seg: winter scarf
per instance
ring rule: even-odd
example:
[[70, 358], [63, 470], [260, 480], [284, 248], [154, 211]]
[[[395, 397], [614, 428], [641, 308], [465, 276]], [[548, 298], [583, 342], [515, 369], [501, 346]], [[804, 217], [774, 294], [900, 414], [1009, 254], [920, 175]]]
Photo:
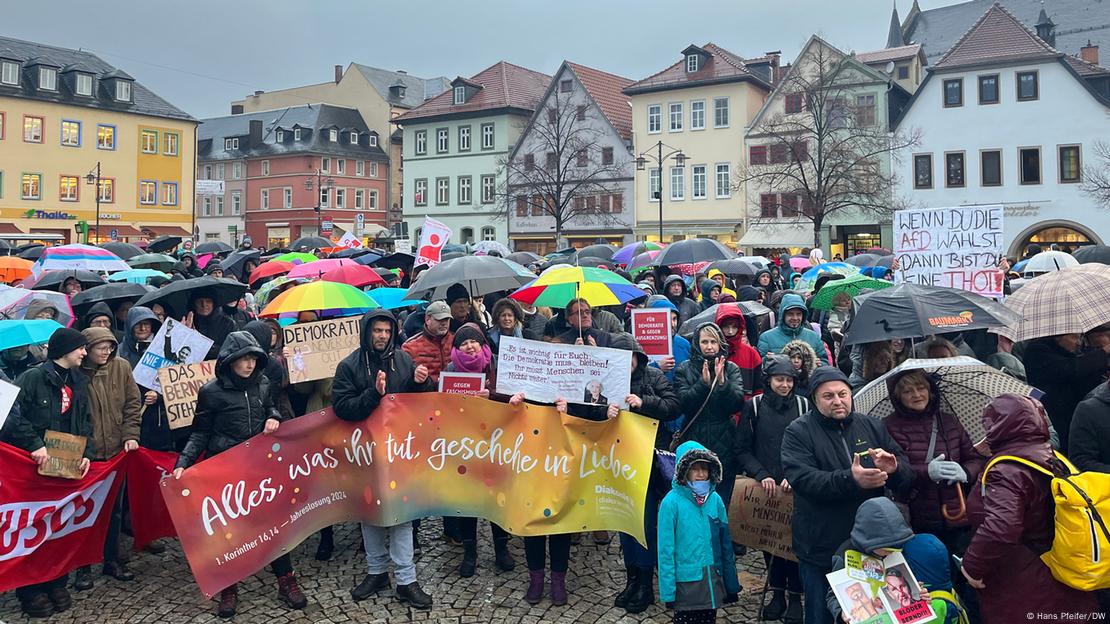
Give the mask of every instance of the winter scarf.
[[466, 353], [457, 348], [452, 348], [450, 358], [455, 370], [459, 372], [474, 373], [484, 373], [492, 360], [492, 352], [488, 344], [483, 344], [480, 352], [476, 354], [472, 355]]

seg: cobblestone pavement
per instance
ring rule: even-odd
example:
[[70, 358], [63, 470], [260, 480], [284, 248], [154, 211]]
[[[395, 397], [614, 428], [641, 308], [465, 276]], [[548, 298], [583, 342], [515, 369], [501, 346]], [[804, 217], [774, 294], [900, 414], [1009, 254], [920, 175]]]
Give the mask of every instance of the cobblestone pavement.
[[[315, 562], [316, 537], [310, 538], [293, 552], [293, 562], [302, 588], [310, 603], [304, 611], [289, 610], [277, 600], [274, 576], [267, 570], [241, 582], [239, 614], [231, 622], [264, 624], [374, 622], [435, 622], [447, 624], [537, 624], [670, 622], [670, 616], [658, 605], [635, 617], [613, 606], [614, 595], [623, 587], [624, 573], [616, 534], [610, 545], [596, 547], [588, 537], [572, 549], [571, 569], [568, 575], [569, 605], [554, 608], [548, 599], [533, 607], [522, 601], [528, 583], [522, 541], [515, 537], [510, 544], [518, 569], [500, 574], [492, 564], [492, 545], [484, 521], [480, 523], [479, 569], [474, 577], [462, 580], [456, 573], [462, 550], [439, 539], [442, 526], [438, 519], [423, 522], [419, 533], [424, 553], [418, 558], [418, 577], [422, 587], [434, 596], [435, 604], [430, 611], [409, 610], [386, 593], [356, 604], [348, 592], [366, 574], [364, 555], [358, 550], [361, 538], [355, 523], [335, 527], [336, 554], [330, 562]], [[75, 603], [72, 609], [42, 622], [78, 624], [128, 622], [176, 624], [224, 621], [215, 616], [215, 602], [205, 600], [192, 580], [192, 574], [176, 540], [162, 540], [169, 546], [164, 554], [132, 553], [130, 566], [138, 578], [129, 584], [98, 576], [93, 590], [72, 593]], [[762, 586], [763, 559], [758, 553], [750, 552], [738, 560], [744, 590], [739, 602], [718, 613], [720, 622], [753, 622], [757, 621], [759, 593]], [[0, 623], [27, 622], [12, 591], [0, 595]]]

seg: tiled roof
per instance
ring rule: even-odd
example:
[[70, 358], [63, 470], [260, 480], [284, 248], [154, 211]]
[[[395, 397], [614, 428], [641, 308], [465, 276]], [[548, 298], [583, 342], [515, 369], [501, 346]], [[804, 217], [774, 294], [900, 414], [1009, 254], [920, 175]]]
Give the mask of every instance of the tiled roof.
[[632, 80], [599, 70], [574, 63], [566, 62], [601, 109], [608, 120], [622, 137], [631, 139], [632, 131], [632, 113], [628, 98], [622, 91], [634, 82]]
[[[205, 119], [198, 128], [198, 161], [212, 161], [286, 155], [302, 153], [320, 153], [378, 160], [385, 158], [381, 136], [377, 147], [369, 147], [366, 139], [360, 137], [360, 145], [352, 145], [343, 137], [337, 142], [328, 141], [323, 130], [333, 128], [357, 130], [361, 134], [368, 135], [370, 131], [358, 110], [326, 104], [311, 104]], [[247, 145], [240, 140], [240, 149], [225, 150], [224, 138], [248, 136], [251, 120], [262, 121], [263, 144], [259, 146]], [[301, 141], [292, 141], [291, 134], [294, 125], [304, 129]], [[278, 127], [286, 131], [286, 140], [279, 145], [275, 140]]]
[[[30, 84], [25, 78], [20, 86], [0, 86], [0, 96], [23, 98], [99, 109], [190, 121], [194, 120], [190, 115], [155, 94], [137, 81], [133, 83], [131, 102], [120, 102], [99, 85], [94, 87], [95, 97], [75, 96], [64, 87], [60, 79], [58, 91], [45, 91], [36, 88], [37, 84]], [[37, 60], [61, 68], [73, 65], [79, 65], [94, 74], [94, 81], [116, 77], [131, 80], [129, 75], [88, 52], [46, 45], [0, 36], [0, 56], [12, 60], [26, 61]]]
[[921, 48], [919, 44], [909, 45], [885, 49], [871, 52], [857, 53], [856, 59], [865, 64], [870, 64], [901, 60], [912, 58], [920, 52]]
[[1089, 63], [1079, 58], [1067, 54], [1064, 59], [1080, 76], [1085, 78], [1103, 76], [1110, 74], [1110, 70], [1095, 64]]
[[[414, 108], [442, 93], [449, 89], [449, 80], [445, 77], [440, 77], [425, 79], [406, 73], [382, 69], [356, 63], [352, 63], [354, 67], [363, 75], [387, 102], [405, 108]], [[393, 97], [389, 88], [399, 83], [405, 87], [404, 97], [398, 99]]]
[[453, 104], [453, 93], [450, 89], [419, 106], [398, 117], [395, 121], [402, 123], [427, 118], [449, 115], [507, 108], [513, 108], [531, 112], [543, 96], [552, 77], [541, 73], [503, 61], [502, 61], [467, 79], [467, 81], [482, 86], [465, 103], [457, 105]]
[[948, 69], [973, 65], [1008, 62], [1016, 60], [1049, 59], [1057, 58], [1061, 55], [1027, 28], [1011, 14], [998, 4], [993, 4], [971, 27], [957, 43], [950, 48], [940, 60], [935, 63], [934, 69]]
[[624, 92], [630, 94], [681, 88], [725, 82], [751, 80], [768, 87], [767, 81], [747, 67], [743, 58], [712, 43], [700, 47], [712, 55], [696, 72], [686, 72], [686, 58], [682, 59], [662, 71], [630, 85]]

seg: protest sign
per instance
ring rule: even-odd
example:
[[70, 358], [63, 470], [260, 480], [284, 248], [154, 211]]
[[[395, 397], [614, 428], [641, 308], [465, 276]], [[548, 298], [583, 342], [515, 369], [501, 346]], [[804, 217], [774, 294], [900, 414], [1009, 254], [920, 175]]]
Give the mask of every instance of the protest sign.
[[929, 595], [922, 590], [902, 554], [895, 552], [882, 559], [864, 554], [854, 550], [846, 550], [845, 555], [845, 568], [826, 575], [844, 615], [850, 624], [927, 624], [938, 619], [931, 605]]
[[296, 323], [283, 328], [284, 342], [289, 354], [289, 375], [291, 383], [296, 383], [333, 377], [338, 363], [353, 351], [359, 347], [361, 316], [353, 316], [305, 323]]
[[443, 371], [440, 374], [438, 391], [442, 393], [472, 395], [476, 395], [485, 388], [485, 373], [464, 373]]
[[629, 395], [632, 352], [625, 350], [586, 346], [566, 345], [501, 336], [498, 362], [496, 384], [499, 393], [509, 395], [523, 392], [529, 401], [552, 403], [560, 396], [573, 403], [608, 405], [612, 403], [627, 407], [623, 400]]
[[737, 477], [734, 492], [728, 513], [731, 534], [734, 542], [792, 561], [798, 561], [792, 550], [792, 525], [794, 506], [793, 492], [780, 492], [779, 496], [771, 496], [766, 493], [759, 482], [747, 477]]
[[158, 380], [161, 388], [170, 430], [192, 425], [199, 388], [214, 378], [216, 361], [210, 360], [194, 364], [185, 364], [168, 366], [158, 369]]
[[39, 466], [37, 472], [42, 476], [78, 479], [82, 477], [80, 463], [84, 456], [88, 438], [56, 431], [46, 430], [43, 437], [44, 445], [48, 455], [47, 461]]
[[337, 419], [329, 408], [285, 422], [273, 433], [256, 437], [187, 469], [179, 479], [162, 480], [163, 495], [198, 585], [207, 597], [256, 572], [323, 527], [354, 520], [390, 527], [423, 516], [485, 517], [518, 537], [600, 530], [623, 531], [645, 544], [643, 513], [658, 422], [624, 412], [610, 421], [593, 422], [560, 415], [553, 407], [508, 404], [459, 395], [418, 393], [387, 395], [369, 418], [354, 422]]
[[134, 368], [133, 377], [139, 386], [161, 392], [159, 384], [157, 370], [166, 366], [197, 363], [204, 360], [213, 343], [211, 339], [173, 319], [167, 318], [153, 339], [149, 347]]
[[19, 387], [11, 383], [0, 380], [0, 428], [2, 428], [6, 421], [17, 398], [20, 391]]
[[1003, 250], [1003, 209], [1001, 205], [990, 205], [929, 209], [910, 209], [895, 212], [893, 227], [895, 254], [901, 267], [897, 272], [898, 281], [912, 283], [956, 288], [994, 297], [1001, 297], [1003, 276], [997, 265]]
[[631, 322], [633, 337], [639, 342], [645, 353], [654, 361], [672, 355], [671, 310], [666, 308], [639, 308], [631, 310]]

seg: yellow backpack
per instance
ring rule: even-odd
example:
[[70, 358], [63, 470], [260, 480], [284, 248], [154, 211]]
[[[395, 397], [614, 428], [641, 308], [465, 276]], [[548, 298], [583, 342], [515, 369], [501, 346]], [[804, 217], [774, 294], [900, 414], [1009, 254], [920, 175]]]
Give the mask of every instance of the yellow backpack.
[[1054, 453], [1069, 471], [1068, 476], [1057, 476], [1051, 471], [1033, 462], [1019, 457], [1002, 455], [994, 458], [989, 462], [981, 477], [982, 491], [985, 496], [987, 473], [993, 465], [1000, 461], [1016, 462], [1051, 477], [1051, 489], [1055, 503], [1055, 533], [1052, 548], [1040, 556], [1058, 582], [1079, 590], [1088, 591], [1110, 588], [1110, 532], [1103, 517], [1110, 516], [1110, 474], [1097, 472], [1080, 472], [1061, 453]]

